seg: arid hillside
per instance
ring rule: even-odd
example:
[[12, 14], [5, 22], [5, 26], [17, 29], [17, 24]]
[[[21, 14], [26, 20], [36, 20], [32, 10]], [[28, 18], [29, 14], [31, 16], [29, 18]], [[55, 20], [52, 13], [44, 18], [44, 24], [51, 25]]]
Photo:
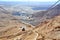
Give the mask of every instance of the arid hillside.
[[[32, 30], [32, 25], [27, 24], [20, 22], [19, 22], [12, 20], [8, 20], [10, 21], [6, 20], [8, 21], [2, 22], [6, 25], [2, 27], [1, 25], [0, 30], [0, 40], [16, 40], [14, 39], [18, 37], [17, 36], [21, 37], [19, 36], [28, 32], [26, 31]], [[23, 29], [24, 27], [25, 31]]]
[[58, 16], [52, 19], [47, 20], [38, 25], [34, 30], [35, 31], [39, 34], [37, 39], [39, 40], [43, 39], [41, 40], [60, 40], [60, 16]]
[[25, 24], [26, 27], [25, 32], [24, 30], [23, 32], [21, 27], [25, 25], [21, 23], [19, 24], [18, 22], [17, 26], [15, 23], [16, 26], [15, 27], [11, 27], [6, 29], [5, 28], [2, 30], [0, 30], [0, 40], [60, 40], [60, 16], [57, 16], [52, 19], [47, 20], [36, 26], [36, 28], [32, 28], [32, 26], [28, 25]]
[[[21, 16], [14, 16], [14, 15], [12, 15], [12, 12], [9, 11], [7, 11], [1, 8], [0, 8], [0, 40], [60, 40], [60, 4], [56, 5], [54, 8], [51, 9], [51, 10], [49, 10], [47, 12], [46, 11], [43, 11], [40, 13], [40, 12], [38, 12], [39, 14], [36, 15], [36, 14], [31, 17], [33, 18], [33, 21], [29, 20], [29, 19], [31, 19], [29, 16], [28, 19], [26, 21], [28, 20], [28, 22], [27, 23], [25, 23], [25, 19], [24, 19], [25, 18], [24, 14], [23, 14], [24, 17], [23, 17], [24, 20], [21, 21], [20, 17], [21, 18]], [[42, 13], [44, 13], [42, 14]], [[34, 26], [33, 25], [34, 24]], [[28, 10], [27, 10], [28, 11]], [[14, 14], [15, 14], [15, 13]], [[34, 16], [34, 17], [33, 17]], [[35, 16], [36, 16], [36, 17]], [[31, 25], [32, 24], [32, 25]], [[35, 25], [36, 24], [36, 25]]]

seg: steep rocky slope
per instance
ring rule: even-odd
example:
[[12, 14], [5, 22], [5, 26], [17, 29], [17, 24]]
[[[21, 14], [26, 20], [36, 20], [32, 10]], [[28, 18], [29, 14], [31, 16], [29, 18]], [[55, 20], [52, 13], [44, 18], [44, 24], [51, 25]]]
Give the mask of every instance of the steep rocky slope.
[[29, 23], [24, 23], [19, 20], [17, 20], [19, 19], [14, 16], [9, 13], [11, 12], [8, 12], [2, 9], [0, 9], [0, 40], [15, 40], [15, 36], [16, 37], [20, 35], [26, 33], [21, 30], [24, 28], [25, 28], [25, 31], [29, 30], [27, 31], [32, 30], [32, 25], [28, 24]]
[[52, 19], [47, 20], [43, 22], [34, 29], [34, 31], [36, 31], [40, 36], [39, 35], [38, 40], [42, 39], [43, 40], [60, 40], [60, 16], [58, 16]]
[[[44, 20], [43, 22], [42, 22], [38, 25], [36, 27], [27, 23], [23, 23], [23, 22], [19, 21], [19, 19], [17, 19], [16, 17], [8, 13], [9, 14], [5, 13], [5, 11], [0, 11], [0, 40], [60, 40], [60, 16], [58, 16], [60, 14], [60, 11], [59, 10], [60, 10], [60, 8], [59, 5], [58, 5], [54, 8], [53, 9], [49, 10], [49, 12], [46, 13], [47, 14], [43, 16], [41, 20], [38, 21], [40, 22], [41, 20]], [[22, 30], [24, 27], [25, 31]], [[56, 9], [56, 8], [58, 8]], [[52, 17], [52, 16], [54, 16]], [[51, 13], [51, 14], [50, 14]], [[49, 15], [49, 16], [48, 15]], [[47, 17], [48, 17], [48, 18]], [[51, 17], [52, 17], [52, 18]], [[54, 18], [53, 17], [54, 17]], [[46, 18], [47, 18], [47, 19]], [[50, 18], [50, 19], [49, 19]], [[46, 20], [45, 20], [46, 19]], [[34, 27], [35, 27], [35, 28]]]
[[19, 24], [18, 22], [18, 25], [14, 24], [17, 26], [6, 28], [5, 30], [5, 28], [2, 30], [0, 30], [0, 40], [60, 40], [60, 16], [57, 16], [51, 19], [49, 19], [36, 26], [35, 28], [32, 28], [32, 26], [27, 24], [28, 25], [25, 24], [26, 27], [25, 32], [24, 30], [23, 32], [21, 27], [23, 27], [25, 25], [21, 23]]
[[[12, 21], [12, 20], [9, 20], [7, 24], [5, 24], [6, 26], [5, 27], [0, 27], [0, 40], [18, 40], [14, 38], [16, 38], [19, 37], [20, 38], [20, 35], [23, 35], [24, 33], [26, 36], [28, 33], [27, 33], [29, 30], [32, 30], [32, 25], [26, 24], [25, 23], [19, 22], [18, 21], [14, 21], [14, 20]], [[22, 31], [23, 28], [25, 28], [25, 31]], [[5, 23], [5, 22], [2, 22]], [[8, 25], [7, 25], [8, 24]], [[25, 33], [26, 33], [26, 34]]]

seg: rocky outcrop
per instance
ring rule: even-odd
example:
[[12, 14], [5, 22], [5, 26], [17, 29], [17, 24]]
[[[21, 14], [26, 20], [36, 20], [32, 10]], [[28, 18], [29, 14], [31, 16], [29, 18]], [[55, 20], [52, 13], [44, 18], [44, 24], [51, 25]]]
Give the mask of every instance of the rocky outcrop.
[[[36, 31], [40, 36], [37, 38], [40, 40], [42, 37], [42, 40], [46, 40], [44, 39], [49, 40], [60, 40], [60, 16], [58, 16], [52, 19], [47, 20], [43, 22], [41, 22], [43, 23], [39, 25], [33, 30]], [[41, 38], [40, 39], [40, 37], [41, 37]]]
[[33, 27], [29, 25], [29, 26], [25, 24], [26, 28], [25, 32], [24, 30], [23, 32], [21, 28], [20, 30], [21, 26], [25, 25], [23, 24], [21, 24], [20, 27], [16, 27], [18, 26], [14, 27], [8, 29], [8, 27], [6, 30], [0, 31], [0, 40], [60, 40], [60, 16], [57, 16], [52, 19], [49, 19], [36, 26], [35, 28], [31, 28]]

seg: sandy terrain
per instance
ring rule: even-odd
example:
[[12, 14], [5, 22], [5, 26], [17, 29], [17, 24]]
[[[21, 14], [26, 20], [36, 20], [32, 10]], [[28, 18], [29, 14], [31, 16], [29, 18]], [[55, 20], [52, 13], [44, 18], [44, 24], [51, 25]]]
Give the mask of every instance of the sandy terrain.
[[[30, 25], [22, 23], [15, 24], [16, 26], [11, 27], [7, 27], [1, 30], [0, 31], [0, 40], [60, 40], [60, 16], [58, 16], [52, 19], [50, 19], [41, 23], [42, 24], [37, 25], [36, 28], [33, 28], [32, 25]], [[25, 26], [26, 27], [24, 32], [23, 30], [22, 32], [22, 27]], [[11, 24], [11, 26], [12, 26], [12, 25]]]

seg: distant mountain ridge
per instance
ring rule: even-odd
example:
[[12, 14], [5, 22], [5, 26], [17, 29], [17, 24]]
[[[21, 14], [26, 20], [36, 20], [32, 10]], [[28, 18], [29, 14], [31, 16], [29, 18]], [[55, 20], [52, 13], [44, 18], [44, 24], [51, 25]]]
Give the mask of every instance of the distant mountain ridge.
[[[34, 19], [36, 19], [36, 22], [31, 23], [33, 24], [36, 25], [39, 24], [41, 22], [46, 21], [44, 20], [52, 18], [59, 15], [60, 15], [60, 4], [57, 4], [56, 6], [49, 10], [45, 11], [38, 12], [34, 14], [33, 15]], [[36, 24], [33, 23], [38, 23]], [[40, 21], [40, 22], [39, 23], [39, 21]]]

